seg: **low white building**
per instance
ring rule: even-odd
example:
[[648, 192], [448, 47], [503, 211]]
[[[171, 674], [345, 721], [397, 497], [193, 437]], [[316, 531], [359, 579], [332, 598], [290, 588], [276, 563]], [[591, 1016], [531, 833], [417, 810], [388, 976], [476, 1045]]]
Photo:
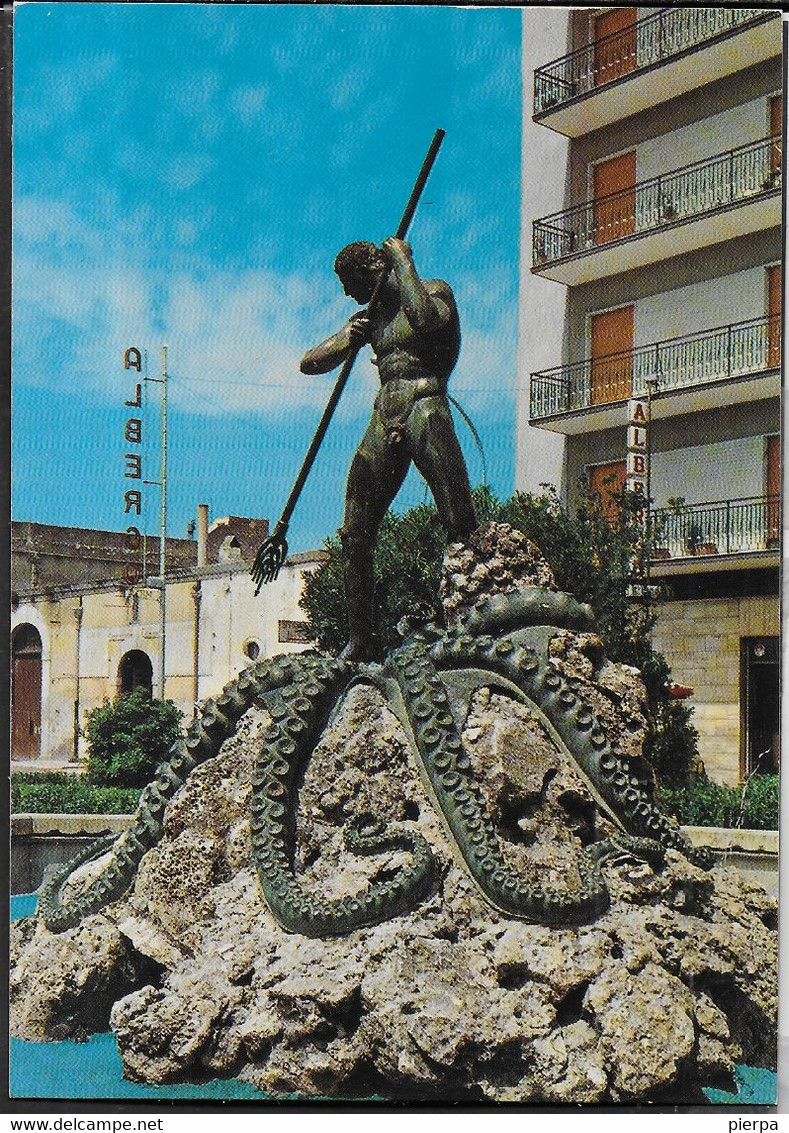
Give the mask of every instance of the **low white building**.
[[[160, 606], [163, 589], [148, 574], [133, 584], [122, 554], [112, 570], [114, 577], [51, 582], [40, 548], [60, 533], [59, 575], [72, 547], [70, 574], [79, 573], [76, 564], [91, 540], [74, 538], [74, 529], [24, 524], [16, 543], [17, 571], [12, 598], [12, 761], [32, 769], [78, 761], [84, 754], [82, 732], [88, 711], [141, 684], [159, 697], [162, 644]], [[202, 509], [190, 565], [189, 548], [181, 546], [176, 566], [165, 573], [164, 698], [172, 700], [190, 720], [196, 704], [213, 695], [255, 659], [309, 647], [308, 627], [299, 606], [305, 572], [321, 564], [327, 553], [319, 551], [290, 556], [275, 582], [264, 586], [256, 598], [249, 563], [268, 526], [264, 521], [229, 517], [207, 526], [207, 509]], [[38, 558], [36, 585], [21, 585], [27, 573], [23, 542]], [[106, 535], [105, 544], [119, 541], [118, 533], [90, 532], [94, 536]]]

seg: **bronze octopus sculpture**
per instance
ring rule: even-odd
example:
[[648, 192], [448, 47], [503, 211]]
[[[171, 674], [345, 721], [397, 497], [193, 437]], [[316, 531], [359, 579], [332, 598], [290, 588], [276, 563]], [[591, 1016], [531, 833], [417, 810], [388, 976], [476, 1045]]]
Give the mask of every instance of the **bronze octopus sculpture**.
[[[489, 902], [505, 914], [539, 924], [564, 925], [593, 920], [609, 906], [609, 895], [600, 862], [622, 852], [659, 866], [666, 847], [678, 850], [696, 864], [709, 869], [711, 852], [693, 846], [656, 800], [651, 773], [642, 759], [626, 757], [610, 739], [592, 707], [583, 700], [581, 681], [564, 677], [548, 657], [548, 646], [558, 630], [593, 631], [594, 612], [571, 596], [534, 586], [496, 595], [476, 606], [458, 627], [447, 631], [431, 624], [411, 636], [380, 665], [355, 663], [308, 653], [277, 656], [247, 668], [214, 700], [208, 700], [143, 792], [133, 826], [123, 834], [100, 839], [56, 871], [42, 890], [38, 912], [50, 930], [61, 933], [125, 894], [132, 882], [141, 857], [161, 839], [166, 805], [197, 765], [214, 755], [255, 701], [263, 701], [271, 718], [254, 772], [251, 823], [253, 855], [263, 894], [274, 916], [285, 929], [312, 937], [340, 935], [413, 910], [433, 887], [437, 861], [420, 833], [364, 814], [353, 818], [342, 831], [346, 848], [357, 854], [372, 854], [395, 849], [408, 852], [407, 862], [385, 880], [375, 880], [354, 896], [325, 901], [304, 889], [294, 870], [295, 820], [299, 787], [307, 762], [328, 722], [351, 688], [360, 683], [376, 685], [405, 728], [426, 787], [442, 816], [474, 881]], [[523, 702], [536, 712], [549, 736], [568, 753], [622, 833], [579, 850], [579, 889], [571, 893], [528, 883], [507, 864], [460, 736], [473, 694], [485, 686]], [[113, 849], [111, 860], [100, 876], [67, 903], [60, 900], [63, 883], [79, 866]]]

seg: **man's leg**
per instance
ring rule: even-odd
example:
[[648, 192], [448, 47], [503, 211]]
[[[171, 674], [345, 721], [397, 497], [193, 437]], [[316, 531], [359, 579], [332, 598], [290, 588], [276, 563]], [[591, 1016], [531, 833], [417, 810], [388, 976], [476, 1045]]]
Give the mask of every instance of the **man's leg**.
[[414, 462], [430, 487], [448, 542], [465, 541], [477, 525], [467, 471], [448, 406], [443, 398], [431, 398], [417, 400], [408, 421], [408, 433]]
[[373, 564], [376, 537], [385, 513], [403, 482], [410, 462], [406, 444], [388, 445], [378, 414], [374, 413], [368, 429], [352, 462], [347, 482], [344, 521], [340, 532], [342, 544], [349, 631], [349, 641], [342, 655], [350, 659], [363, 659], [370, 655], [373, 626], [374, 575]]

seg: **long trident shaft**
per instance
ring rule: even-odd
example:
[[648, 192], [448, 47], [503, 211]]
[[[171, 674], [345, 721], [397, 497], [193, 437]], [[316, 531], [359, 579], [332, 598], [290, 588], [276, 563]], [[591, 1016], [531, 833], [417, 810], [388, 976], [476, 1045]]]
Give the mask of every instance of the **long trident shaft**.
[[[255, 594], [259, 594], [262, 584], [275, 580], [287, 555], [287, 542], [285, 537], [289, 522], [351, 372], [360, 347], [351, 346], [303, 461], [302, 465], [282, 513], [272, 533], [259, 548], [251, 570], [252, 579], [256, 584]], [[404, 239], [446, 132], [437, 128], [419, 172], [410, 197], [395, 234], [400, 239]], [[367, 309], [368, 314], [375, 305], [387, 273], [385, 269], [380, 275]]]

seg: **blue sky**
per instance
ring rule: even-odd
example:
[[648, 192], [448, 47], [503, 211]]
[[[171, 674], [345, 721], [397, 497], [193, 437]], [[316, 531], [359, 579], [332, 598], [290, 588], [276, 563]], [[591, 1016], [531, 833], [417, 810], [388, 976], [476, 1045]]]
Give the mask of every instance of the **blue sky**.
[[[150, 375], [157, 376], [161, 342], [169, 345], [169, 534], [182, 535], [199, 502], [209, 502], [212, 518], [230, 513], [277, 518], [331, 388], [333, 376], [303, 377], [297, 363], [305, 350], [340, 325], [354, 309], [333, 276], [333, 257], [351, 239], [381, 240], [395, 229], [435, 127], [448, 133], [410, 233], [419, 272], [452, 283], [461, 313], [464, 347], [450, 387], [482, 434], [491, 485], [502, 495], [512, 492], [516, 379], [520, 131], [520, 12], [506, 9], [278, 5], [34, 4], [20, 5], [15, 14], [12, 501], [15, 519], [123, 529], [124, 471], [123, 402], [132, 384], [120, 361], [128, 344], [147, 349]], [[340, 524], [347, 466], [367, 423], [377, 372], [361, 354], [289, 530], [293, 550], [316, 546]], [[145, 478], [158, 479], [158, 386], [150, 386], [144, 414]], [[481, 463], [466, 424], [456, 422], [473, 483], [481, 480]], [[424, 499], [425, 483], [413, 472], [396, 503], [398, 510]], [[158, 490], [147, 488], [142, 525], [158, 530]]]

